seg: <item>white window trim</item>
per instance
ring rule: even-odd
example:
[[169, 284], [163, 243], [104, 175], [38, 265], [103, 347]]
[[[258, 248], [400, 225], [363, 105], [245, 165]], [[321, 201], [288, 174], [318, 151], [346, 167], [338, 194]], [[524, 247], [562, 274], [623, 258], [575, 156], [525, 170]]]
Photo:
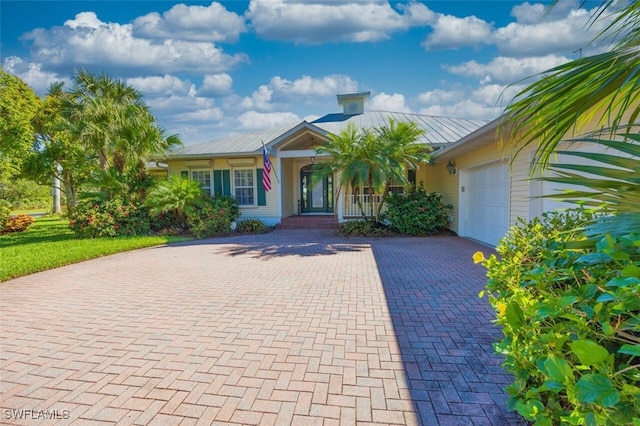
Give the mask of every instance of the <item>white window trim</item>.
[[207, 188], [201, 187], [204, 191], [204, 192], [209, 194], [207, 195], [212, 195], [213, 184], [214, 184], [213, 180], [213, 176], [212, 169], [205, 168], [199, 169], [194, 168], [189, 170], [189, 177], [190, 179], [199, 183], [200, 182], [193, 178], [193, 172], [205, 172], [209, 173], [209, 187], [207, 192], [205, 189]]
[[[237, 195], [236, 194], [236, 186], [235, 171], [246, 170], [252, 171], [253, 179], [253, 204], [241, 204], [238, 202], [238, 207], [242, 208], [246, 208], [257, 207], [258, 203], [258, 191], [257, 184], [256, 167], [233, 167], [231, 170], [231, 188], [233, 196], [238, 200]], [[249, 188], [247, 187], [239, 187], [242, 188]]]

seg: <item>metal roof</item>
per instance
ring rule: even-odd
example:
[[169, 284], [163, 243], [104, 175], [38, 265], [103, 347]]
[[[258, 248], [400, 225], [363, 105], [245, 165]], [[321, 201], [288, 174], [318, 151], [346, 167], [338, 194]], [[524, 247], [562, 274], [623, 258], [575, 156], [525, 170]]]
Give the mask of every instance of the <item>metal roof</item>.
[[369, 129], [378, 128], [389, 124], [389, 118], [399, 122], [413, 122], [426, 133], [418, 140], [435, 148], [453, 143], [461, 139], [487, 124], [489, 120], [476, 120], [405, 113], [380, 111], [368, 111], [361, 114], [349, 115], [340, 113], [328, 114], [309, 123], [304, 121], [282, 125], [250, 133], [238, 134], [207, 142], [182, 147], [169, 153], [171, 158], [183, 158], [205, 156], [220, 156], [239, 155], [260, 152], [263, 141], [265, 145], [286, 138], [287, 133], [301, 126], [308, 126], [312, 129], [316, 128], [332, 134], [340, 133], [349, 123], [353, 123], [356, 127]]
[[347, 115], [340, 113], [326, 115], [310, 123], [330, 133], [337, 134], [350, 123], [354, 123], [357, 127], [371, 129], [388, 125], [390, 119], [400, 122], [413, 122], [425, 132], [419, 142], [434, 146], [440, 146], [452, 143], [466, 136], [489, 122], [488, 120], [474, 120], [406, 113], [379, 111], [370, 111], [355, 115]]
[[173, 158], [201, 156], [206, 155], [215, 156], [254, 153], [257, 152], [262, 148], [262, 143], [267, 144], [272, 140], [299, 124], [300, 123], [296, 122], [265, 129], [250, 133], [236, 134], [219, 139], [202, 143], [184, 146], [175, 150], [170, 152], [169, 156]]

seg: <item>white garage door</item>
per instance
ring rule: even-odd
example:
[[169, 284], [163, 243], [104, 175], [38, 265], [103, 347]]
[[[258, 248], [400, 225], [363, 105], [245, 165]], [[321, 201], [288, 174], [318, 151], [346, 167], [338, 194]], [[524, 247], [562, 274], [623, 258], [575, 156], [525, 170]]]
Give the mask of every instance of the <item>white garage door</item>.
[[507, 165], [503, 162], [479, 168], [462, 171], [461, 180], [461, 200], [464, 204], [461, 209], [465, 216], [463, 219], [464, 231], [463, 235], [486, 243], [495, 246], [508, 230], [509, 220], [509, 199], [510, 179]]

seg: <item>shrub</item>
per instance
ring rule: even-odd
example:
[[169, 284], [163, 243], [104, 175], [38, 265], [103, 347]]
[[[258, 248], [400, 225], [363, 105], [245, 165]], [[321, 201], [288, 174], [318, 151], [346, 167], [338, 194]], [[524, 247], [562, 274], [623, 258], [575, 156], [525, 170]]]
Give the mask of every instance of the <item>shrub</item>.
[[236, 231], [240, 233], [255, 234], [268, 233], [270, 229], [264, 222], [258, 219], [246, 219], [238, 222], [237, 226]]
[[23, 214], [18, 215], [9, 217], [6, 221], [3, 228], [0, 230], [0, 234], [4, 234], [9, 233], [26, 231], [35, 221], [33, 217]]
[[411, 190], [404, 194], [391, 195], [388, 199], [388, 205], [386, 215], [390, 221], [392, 229], [396, 230], [402, 234], [418, 236], [433, 235], [442, 231], [446, 228], [448, 221], [448, 216], [453, 207], [451, 204], [445, 204], [442, 200], [441, 194], [435, 193], [427, 193], [422, 183], [420, 183], [417, 188]]
[[0, 200], [0, 226], [2, 226], [3, 227], [6, 223], [10, 216], [11, 209], [11, 205], [7, 200], [1, 199]]
[[119, 198], [115, 198], [107, 201], [101, 200], [95, 200], [80, 204], [73, 213], [69, 225], [79, 237], [84, 238], [114, 237], [124, 235], [147, 235], [150, 231], [150, 221], [148, 209], [143, 206], [137, 206], [130, 202], [125, 202]]
[[162, 218], [158, 218], [158, 228], [164, 228], [168, 222], [173, 225], [170, 227], [187, 227], [187, 219], [188, 213], [196, 214], [190, 211], [198, 205], [202, 205], [205, 196], [198, 182], [189, 179], [173, 175], [167, 179], [158, 180], [154, 182], [153, 186], [148, 193], [145, 203], [154, 217], [162, 216]]
[[391, 233], [387, 226], [383, 224], [368, 220], [354, 220], [345, 222], [340, 225], [340, 233], [346, 236], [378, 236], [387, 235]]
[[198, 238], [204, 238], [219, 235], [223, 235], [228, 234], [231, 230], [231, 223], [236, 220], [240, 213], [236, 199], [230, 196], [225, 196], [217, 195], [212, 197], [208, 197], [195, 205], [187, 211], [187, 222], [189, 231]]
[[595, 245], [587, 242], [577, 227], [588, 223], [589, 215], [577, 212], [551, 214], [527, 223], [521, 221], [500, 243], [497, 249], [500, 258], [494, 255], [487, 259], [478, 251], [473, 259], [486, 265], [488, 278], [486, 292], [497, 314], [496, 322], [502, 326], [505, 337], [495, 345], [495, 350], [505, 356], [504, 366], [514, 374], [514, 382], [508, 386], [509, 408], [516, 410], [527, 419], [541, 425], [561, 424], [636, 424], [640, 414], [640, 235], [628, 235], [618, 238], [607, 236]]

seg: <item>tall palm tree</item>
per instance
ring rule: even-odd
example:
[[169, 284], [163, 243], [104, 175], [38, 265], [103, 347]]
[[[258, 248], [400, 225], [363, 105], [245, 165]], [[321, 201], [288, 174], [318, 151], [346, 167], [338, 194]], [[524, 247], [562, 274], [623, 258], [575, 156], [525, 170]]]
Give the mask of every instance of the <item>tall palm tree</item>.
[[[601, 19], [611, 19], [611, 23], [598, 35], [598, 39], [609, 40], [613, 45], [609, 51], [575, 60], [547, 71], [544, 77], [521, 91], [507, 108], [502, 133], [518, 153], [531, 144], [536, 146], [532, 173], [550, 169], [556, 174], [542, 179], [582, 186], [587, 189], [564, 194], [567, 200], [586, 200], [587, 204], [598, 205], [615, 214], [614, 218], [602, 219], [592, 229], [595, 233], [640, 232], [640, 150], [639, 145], [640, 117], [640, 2], [629, 2], [617, 11], [618, 3], [611, 0], [606, 0], [598, 7], [592, 18], [592, 23]], [[606, 154], [578, 153], [571, 151], [558, 151], [558, 144], [564, 140], [604, 146], [616, 150]], [[556, 153], [577, 156], [598, 163], [592, 167], [565, 163], [551, 164], [552, 155]], [[585, 125], [596, 122], [598, 130], [586, 132]]]
[[70, 116], [75, 124], [74, 131], [81, 142], [91, 147], [99, 155], [101, 168], [115, 167], [120, 173], [124, 173], [128, 166], [135, 166], [151, 157], [159, 157], [169, 148], [181, 142], [176, 135], [166, 136], [164, 130], [159, 127], [155, 119], [142, 99], [142, 95], [137, 90], [120, 80], [115, 80], [103, 74], [98, 76], [80, 69], [74, 76], [74, 86], [71, 92], [73, 102], [67, 105]]

